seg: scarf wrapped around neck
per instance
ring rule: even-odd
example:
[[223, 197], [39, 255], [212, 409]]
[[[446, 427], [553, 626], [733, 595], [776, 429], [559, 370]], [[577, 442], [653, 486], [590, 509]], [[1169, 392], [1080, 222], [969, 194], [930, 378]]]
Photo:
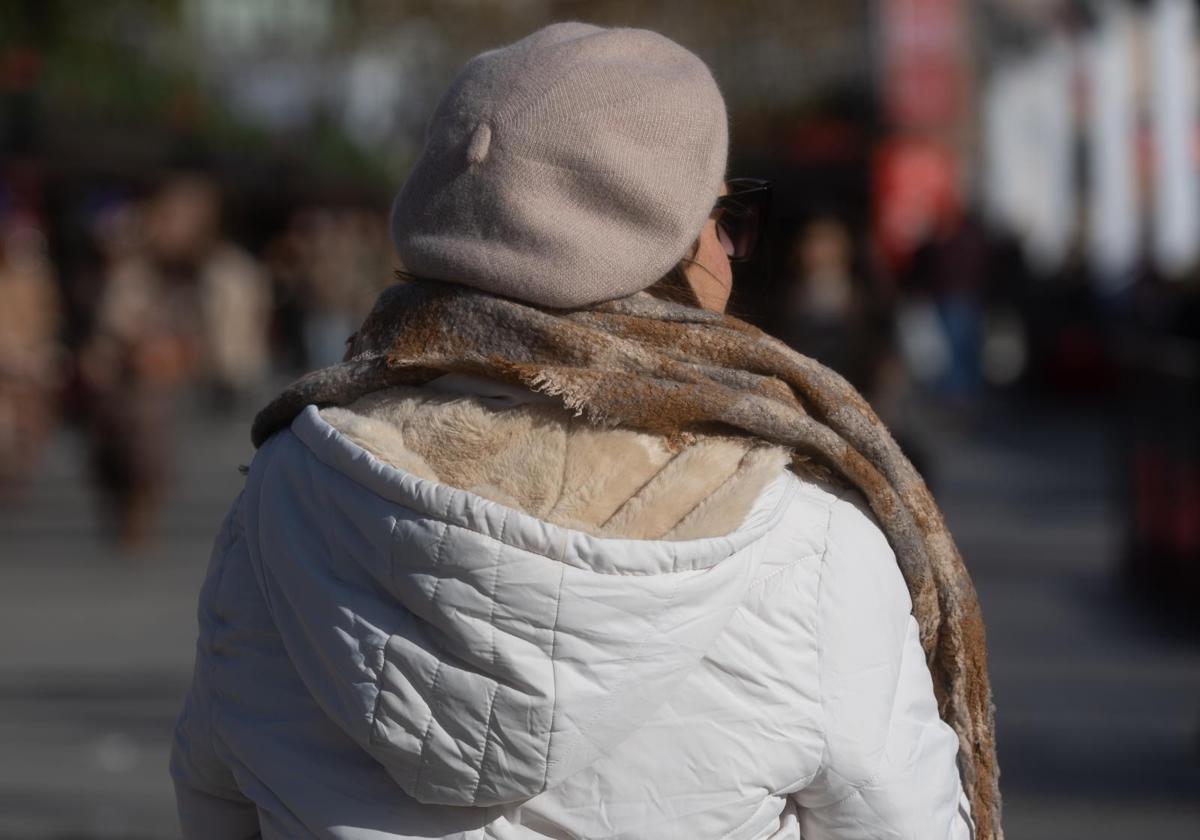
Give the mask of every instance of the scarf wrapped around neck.
[[864, 494], [894, 552], [910, 593], [941, 716], [958, 734], [960, 773], [972, 807], [978, 840], [1002, 840], [993, 708], [987, 671], [984, 628], [973, 584], [928, 488], [863, 398], [839, 375], [735, 317], [661, 300], [643, 292], [576, 311], [547, 310], [450, 284], [416, 281], [387, 288], [350, 342], [345, 362], [302, 376], [258, 414], [251, 429], [255, 447], [289, 423], [306, 405], [346, 405], [367, 393], [398, 385], [420, 385], [448, 372], [485, 377], [549, 394], [592, 422], [675, 437], [708, 430], [746, 434], [793, 449], [798, 466], [816, 465]]

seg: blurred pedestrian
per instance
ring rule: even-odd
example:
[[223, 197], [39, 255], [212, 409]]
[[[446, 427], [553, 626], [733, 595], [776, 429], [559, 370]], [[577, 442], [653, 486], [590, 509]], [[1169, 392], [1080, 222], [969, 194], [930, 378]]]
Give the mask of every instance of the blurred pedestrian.
[[980, 220], [970, 213], [963, 213], [953, 226], [937, 229], [913, 256], [903, 290], [906, 299], [930, 302], [936, 314], [940, 337], [928, 336], [931, 342], [941, 342], [940, 361], [917, 366], [929, 370], [928, 378], [938, 393], [963, 406], [969, 405], [978, 397], [983, 383], [982, 360], [984, 308], [991, 282], [989, 267], [991, 252], [988, 238]]
[[857, 258], [851, 232], [841, 220], [828, 216], [819, 216], [797, 231], [789, 257], [788, 272], [780, 306], [776, 309], [777, 335], [797, 351], [813, 358], [839, 372], [869, 400], [874, 411], [887, 423], [908, 457], [928, 481], [929, 462], [909, 410], [913, 383], [896, 347], [894, 301], [863, 268], [863, 261]]
[[55, 427], [58, 414], [58, 400], [64, 372], [64, 352], [60, 340], [61, 302], [43, 230], [31, 213], [17, 210], [0, 217], [0, 491], [28, 477], [35, 468], [48, 437]]
[[201, 632], [194, 682], [177, 727], [172, 765], [185, 837], [569, 837], [1000, 838], [994, 748], [981, 625], [972, 587], [928, 491], [862, 399], [842, 378], [723, 312], [732, 288], [730, 260], [750, 256], [761, 228], [768, 185], [726, 176], [726, 106], [706, 66], [684, 48], [650, 31], [556, 24], [469, 62], [436, 109], [423, 153], [393, 206], [392, 236], [410, 281], [385, 292], [355, 335], [344, 362], [303, 377], [259, 414], [251, 434], [260, 449], [220, 535], [200, 604]]
[[220, 229], [218, 192], [210, 179], [194, 174], [170, 178], [147, 208], [147, 244], [153, 265], [165, 284], [195, 296], [202, 348], [200, 375], [209, 384], [219, 406], [231, 405], [261, 384], [269, 373], [270, 362], [268, 336], [271, 305], [270, 287], [264, 272], [250, 255], [224, 237]]
[[796, 235], [790, 256], [790, 269], [779, 313], [778, 336], [799, 352], [812, 357], [840, 373], [868, 397], [873, 396], [890, 344], [890, 330], [879, 298], [857, 265], [851, 235], [844, 223], [833, 217], [819, 217], [803, 227]]
[[135, 549], [147, 541], [164, 498], [171, 460], [174, 399], [181, 384], [194, 376], [201, 350], [193, 298], [184, 290], [167, 284], [152, 261], [146, 237], [144, 207], [124, 203], [105, 210], [96, 221], [95, 237], [105, 263], [103, 283], [90, 334], [80, 350], [80, 375], [88, 393], [88, 435], [93, 473], [120, 543]]
[[310, 207], [296, 211], [287, 228], [268, 248], [269, 262], [276, 286], [296, 309], [302, 358], [306, 367], [321, 367], [340, 361], [348, 339], [382, 288], [390, 283], [393, 263], [384, 227], [376, 214], [352, 208]]

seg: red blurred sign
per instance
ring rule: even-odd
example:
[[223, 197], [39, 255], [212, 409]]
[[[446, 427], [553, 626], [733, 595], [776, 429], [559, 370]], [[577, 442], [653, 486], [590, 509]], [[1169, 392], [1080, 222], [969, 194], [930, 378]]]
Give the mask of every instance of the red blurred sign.
[[881, 86], [885, 110], [894, 125], [907, 128], [945, 126], [957, 120], [964, 108], [968, 85], [965, 51], [967, 32], [961, 0], [885, 0], [880, 6], [880, 24]]
[[877, 148], [873, 168], [873, 191], [875, 202], [874, 237], [881, 255], [889, 266], [896, 270], [902, 268], [913, 250], [937, 231], [950, 227], [958, 216], [959, 208], [957, 158], [949, 149], [933, 141], [912, 138], [887, 141]]
[[902, 135], [881, 142], [876, 150], [873, 169], [874, 237], [881, 256], [893, 270], [902, 269], [914, 249], [938, 231], [948, 229], [958, 217], [960, 207], [957, 151], [947, 143], [964, 119], [969, 89], [968, 66], [965, 56], [967, 33], [964, 5], [961, 0], [884, 0], [879, 5], [880, 88], [887, 122]]

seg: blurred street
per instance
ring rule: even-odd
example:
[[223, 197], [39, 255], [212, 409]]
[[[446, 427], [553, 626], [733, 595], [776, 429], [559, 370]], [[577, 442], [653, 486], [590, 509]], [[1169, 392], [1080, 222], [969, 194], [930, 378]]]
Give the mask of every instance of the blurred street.
[[50, 447], [41, 476], [24, 500], [0, 510], [0, 745], [0, 838], [168, 838], [178, 836], [167, 763], [171, 729], [190, 676], [195, 630], [195, 602], [216, 528], [243, 481], [236, 468], [250, 457], [246, 422], [205, 421], [183, 421], [177, 430], [178, 472], [159, 527], [164, 536], [143, 554], [127, 556], [104, 531], [84, 469], [83, 442], [69, 433], [60, 434]]
[[1006, 836], [1012, 840], [1050, 840], [1054, 838], [1195, 838], [1200, 830], [1200, 640], [1177, 630], [1170, 615], [1153, 616], [1133, 603], [1117, 572], [1124, 525], [1116, 491], [1115, 448], [1111, 430], [1093, 417], [992, 404], [974, 434], [943, 436], [935, 460], [935, 489], [980, 593], [988, 634], [1005, 807]]
[[[935, 423], [929, 437], [936, 488], [979, 587], [989, 628], [1009, 839], [1016, 840], [1195, 838], [1200, 822], [1200, 640], [1172, 635], [1170, 622], [1139, 612], [1120, 591], [1115, 573], [1121, 523], [1112, 495], [1111, 438], [1096, 420], [995, 405], [974, 429]], [[218, 521], [242, 482], [236, 467], [251, 455], [244, 421], [180, 418], [180, 469], [160, 527], [170, 537], [134, 560], [117, 554], [103, 533], [79, 465], [78, 439], [63, 433], [53, 441], [44, 470], [24, 501], [0, 510], [0, 663], [0, 838], [167, 838], [177, 836], [166, 764], [170, 728], [189, 677], [194, 633], [194, 601]]]

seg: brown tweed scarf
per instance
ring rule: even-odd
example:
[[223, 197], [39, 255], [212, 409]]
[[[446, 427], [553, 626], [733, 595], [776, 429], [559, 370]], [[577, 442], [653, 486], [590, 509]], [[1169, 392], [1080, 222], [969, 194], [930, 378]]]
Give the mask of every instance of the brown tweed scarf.
[[979, 840], [1002, 840], [993, 712], [987, 671], [984, 629], [973, 585], [935, 503], [922, 480], [865, 401], [842, 377], [736, 318], [656, 299], [645, 292], [578, 311], [550, 311], [456, 286], [422, 281], [397, 285], [384, 292], [351, 343], [344, 363], [303, 376], [258, 414], [251, 433], [256, 446], [287, 424], [307, 405], [345, 405], [370, 392], [392, 386], [421, 384], [447, 372], [480, 376], [519, 385], [554, 396], [591, 421], [677, 437], [705, 429], [746, 434], [794, 449], [799, 463], [814, 463], [863, 492], [894, 550], [909, 589], [942, 716], [960, 736], [960, 772], [971, 803]]

